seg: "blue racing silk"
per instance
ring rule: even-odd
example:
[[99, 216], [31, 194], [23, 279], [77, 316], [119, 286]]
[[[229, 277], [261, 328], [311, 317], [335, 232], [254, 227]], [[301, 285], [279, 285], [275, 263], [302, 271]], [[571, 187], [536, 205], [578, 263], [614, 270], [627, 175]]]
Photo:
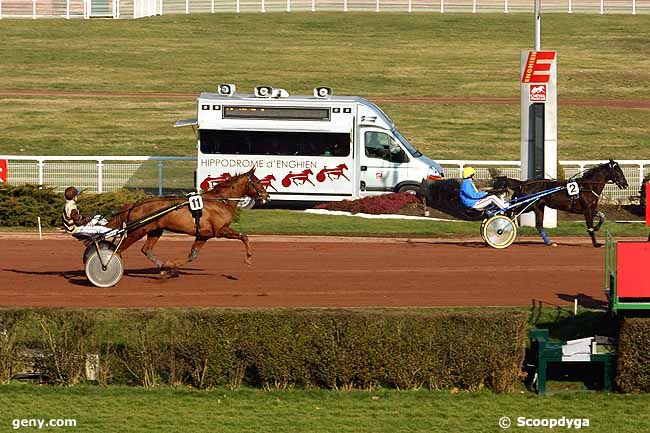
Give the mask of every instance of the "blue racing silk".
[[478, 200], [489, 195], [485, 192], [478, 191], [473, 182], [471, 178], [467, 178], [462, 181], [460, 189], [460, 199], [464, 206], [470, 208], [474, 206]]

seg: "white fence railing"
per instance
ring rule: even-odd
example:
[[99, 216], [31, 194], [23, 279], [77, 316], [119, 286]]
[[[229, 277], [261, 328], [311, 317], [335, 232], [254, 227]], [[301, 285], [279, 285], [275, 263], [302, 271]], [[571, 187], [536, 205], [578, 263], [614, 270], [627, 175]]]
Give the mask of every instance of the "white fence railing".
[[[196, 157], [111, 156], [29, 156], [0, 155], [0, 160], [8, 160], [8, 182], [12, 184], [31, 184], [44, 185], [62, 191], [68, 186], [73, 185], [81, 189], [93, 192], [107, 192], [125, 188], [137, 188], [161, 195], [173, 192], [184, 191], [188, 192], [195, 189]], [[476, 169], [478, 179], [489, 179], [497, 175], [520, 179], [520, 161], [450, 160], [437, 160], [444, 167], [447, 178], [460, 178], [463, 167], [470, 165]], [[630, 186], [622, 191], [612, 184], [607, 185], [603, 193], [603, 199], [625, 204], [638, 197], [642, 180], [650, 174], [650, 160], [618, 160]], [[591, 161], [561, 160], [559, 164], [567, 178], [605, 161]]]
[[[529, 0], [0, 0], [0, 18], [90, 18], [94, 17], [123, 18], [138, 18], [156, 15], [171, 14], [264, 12], [316, 12], [320, 11], [363, 12], [406, 12], [410, 13], [427, 12], [452, 13], [518, 13], [523, 12], [532, 13], [534, 1]], [[542, 12], [551, 13], [624, 14], [635, 14], [650, 13], [650, 0], [544, 0]]]
[[[615, 185], [610, 183], [605, 186], [602, 197], [605, 200], [622, 204], [629, 203], [639, 196], [642, 179], [650, 174], [650, 160], [617, 160], [625, 175], [629, 185], [627, 189], [621, 190]], [[462, 167], [470, 165], [476, 169], [476, 178], [481, 179], [489, 179], [496, 175], [502, 175], [519, 179], [521, 174], [520, 161], [493, 161], [471, 160], [437, 160], [445, 169], [446, 177], [451, 178], [461, 177]], [[589, 168], [608, 161], [602, 160], [560, 160], [559, 165], [564, 172], [564, 178], [569, 178]]]
[[113, 156], [29, 156], [0, 155], [0, 160], [8, 160], [7, 179], [9, 184], [34, 184], [52, 187], [61, 192], [68, 186], [73, 185], [80, 189], [95, 192], [107, 192], [125, 188], [137, 188], [161, 195], [171, 192], [195, 190], [196, 157]]

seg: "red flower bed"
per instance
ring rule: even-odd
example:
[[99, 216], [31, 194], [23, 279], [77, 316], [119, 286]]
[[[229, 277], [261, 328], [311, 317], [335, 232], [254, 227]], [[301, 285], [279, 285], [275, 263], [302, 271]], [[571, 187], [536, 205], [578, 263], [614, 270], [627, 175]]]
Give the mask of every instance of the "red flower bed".
[[393, 193], [376, 196], [367, 197], [362, 199], [354, 200], [345, 200], [337, 202], [330, 202], [321, 204], [316, 206], [317, 209], [324, 209], [336, 211], [344, 211], [354, 213], [383, 214], [388, 214], [399, 213], [400, 210], [409, 205], [420, 201], [414, 194], [404, 192], [402, 193]]

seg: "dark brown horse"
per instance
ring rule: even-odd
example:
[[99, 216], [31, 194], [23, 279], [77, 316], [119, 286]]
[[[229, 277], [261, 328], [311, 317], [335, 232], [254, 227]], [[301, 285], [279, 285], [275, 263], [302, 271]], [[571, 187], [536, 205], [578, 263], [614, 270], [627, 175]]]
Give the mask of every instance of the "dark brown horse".
[[[513, 190], [513, 198], [521, 197], [557, 187], [566, 185], [571, 182], [575, 181], [579, 188], [579, 194], [571, 197], [566, 190], [546, 196], [534, 202], [530, 209], [534, 212], [536, 221], [536, 228], [546, 245], [557, 245], [550, 241], [543, 229], [544, 208], [547, 206], [554, 209], [561, 210], [576, 214], [583, 214], [594, 247], [602, 246], [596, 240], [595, 232], [599, 229], [605, 219], [604, 215], [597, 211], [598, 202], [605, 185], [612, 180], [619, 188], [624, 189], [629, 186], [622, 170], [617, 162], [610, 160], [610, 161], [587, 170], [578, 178], [565, 181], [542, 179], [535, 179], [524, 181], [507, 178], [497, 178], [494, 183], [494, 188], [498, 190], [507, 188]], [[594, 228], [594, 216], [598, 216], [600, 221]]]
[[[128, 233], [118, 250], [120, 254], [145, 235], [147, 239], [141, 251], [149, 260], [161, 269], [161, 274], [166, 267], [174, 275], [179, 267], [196, 259], [202, 246], [211, 238], [239, 239], [244, 243], [246, 250], [246, 263], [250, 265], [252, 255], [247, 235], [234, 231], [230, 226], [238, 203], [238, 199], [245, 196], [264, 201], [268, 201], [269, 195], [254, 175], [254, 169], [248, 172], [231, 178], [202, 194], [203, 204], [202, 215], [197, 229], [194, 218], [188, 206], [184, 206]], [[131, 205], [126, 205], [123, 210], [110, 221], [108, 227], [119, 228], [126, 224], [143, 219], [163, 209], [188, 200], [187, 198], [153, 198]], [[157, 258], [153, 252], [155, 244], [163, 234], [164, 230], [196, 236], [187, 259], [163, 262]]]

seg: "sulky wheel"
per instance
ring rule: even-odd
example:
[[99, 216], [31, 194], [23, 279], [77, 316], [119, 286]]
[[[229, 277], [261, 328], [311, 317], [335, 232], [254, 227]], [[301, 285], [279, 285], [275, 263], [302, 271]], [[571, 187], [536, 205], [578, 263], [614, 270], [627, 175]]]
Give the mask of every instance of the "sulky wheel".
[[495, 215], [486, 220], [482, 226], [481, 234], [486, 243], [493, 248], [500, 249], [509, 247], [514, 241], [517, 235], [517, 228], [515, 223], [508, 217], [504, 215]]
[[489, 220], [487, 219], [483, 219], [480, 226], [480, 232], [479, 230], [482, 239], [487, 242], [484, 236], [484, 230], [486, 223]]
[[[95, 246], [94, 242], [90, 242], [86, 248], [83, 255], [83, 261], [84, 265], [87, 263], [88, 259], [91, 255], [95, 254], [96, 250], [96, 246]], [[109, 249], [114, 252], [116, 245], [111, 242], [105, 241], [101, 241], [97, 243], [99, 244], [99, 249]]]
[[116, 254], [110, 249], [102, 249], [90, 255], [85, 265], [85, 272], [88, 279], [91, 283], [97, 287], [111, 287], [119, 282], [123, 274], [123, 265], [120, 256]]

